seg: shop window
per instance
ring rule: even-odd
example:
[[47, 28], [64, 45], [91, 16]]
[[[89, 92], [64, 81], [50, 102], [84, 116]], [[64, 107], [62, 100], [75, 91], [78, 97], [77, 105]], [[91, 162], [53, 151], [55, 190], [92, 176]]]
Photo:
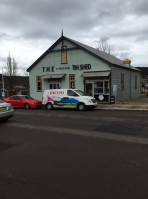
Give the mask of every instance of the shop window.
[[39, 76], [37, 76], [37, 92], [41, 92], [42, 90], [42, 84], [41, 77]]
[[122, 73], [121, 76], [121, 91], [124, 91], [124, 73]]
[[135, 77], [135, 91], [137, 88], [137, 74]]
[[109, 85], [109, 81], [105, 81], [104, 84], [104, 92], [105, 94], [109, 94], [109, 88], [110, 90]]
[[74, 89], [75, 89], [75, 75], [74, 74], [70, 74], [69, 77], [69, 88]]
[[63, 64], [67, 64], [67, 47], [66, 46], [62, 46], [61, 53], [61, 63]]
[[99, 81], [101, 82], [94, 82], [94, 93], [103, 93], [103, 81]]

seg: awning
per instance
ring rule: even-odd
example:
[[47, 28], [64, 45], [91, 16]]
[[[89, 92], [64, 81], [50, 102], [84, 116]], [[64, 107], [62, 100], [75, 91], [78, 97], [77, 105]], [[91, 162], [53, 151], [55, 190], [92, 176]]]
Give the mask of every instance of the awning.
[[64, 74], [48, 74], [50, 75], [45, 75], [40, 78], [44, 79], [60, 79], [64, 77], [66, 75]]
[[104, 77], [109, 76], [111, 71], [97, 71], [95, 72], [85, 72], [81, 75], [84, 77]]

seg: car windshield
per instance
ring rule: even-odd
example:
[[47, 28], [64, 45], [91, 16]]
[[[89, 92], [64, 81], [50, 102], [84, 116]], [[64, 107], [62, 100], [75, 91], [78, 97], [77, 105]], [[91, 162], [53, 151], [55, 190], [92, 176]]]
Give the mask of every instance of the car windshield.
[[80, 90], [75, 90], [79, 95], [84, 96], [85, 96], [84, 92]]
[[0, 103], [4, 103], [5, 102], [0, 99]]
[[22, 96], [21, 95], [22, 99], [28, 100], [32, 100], [33, 98], [29, 96]]

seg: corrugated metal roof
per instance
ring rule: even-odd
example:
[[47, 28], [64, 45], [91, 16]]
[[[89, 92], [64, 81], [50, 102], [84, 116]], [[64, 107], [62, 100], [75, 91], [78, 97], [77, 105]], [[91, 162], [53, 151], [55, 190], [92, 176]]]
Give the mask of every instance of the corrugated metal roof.
[[131, 65], [129, 66], [130, 65], [125, 65], [123, 62], [123, 61], [112, 55], [99, 50], [86, 45], [76, 41], [69, 38], [65, 37], [66, 38], [79, 46], [80, 46], [85, 49], [99, 57], [105, 60], [106, 61], [107, 61], [112, 64], [118, 65], [125, 68], [132, 69], [137, 71], [141, 71]]
[[49, 53], [50, 53], [55, 46], [61, 41], [66, 40], [73, 43], [73, 44], [82, 49], [88, 51], [86, 52], [90, 53], [95, 56], [111, 64], [112, 64], [122, 67], [129, 69], [136, 70], [134, 71], [139, 71], [139, 72], [141, 71], [131, 65], [130, 66], [124, 65], [123, 61], [112, 55], [99, 50], [86, 45], [76, 41], [64, 36], [61, 36], [51, 47], [36, 60], [27, 70], [28, 73], [41, 59], [42, 59]]

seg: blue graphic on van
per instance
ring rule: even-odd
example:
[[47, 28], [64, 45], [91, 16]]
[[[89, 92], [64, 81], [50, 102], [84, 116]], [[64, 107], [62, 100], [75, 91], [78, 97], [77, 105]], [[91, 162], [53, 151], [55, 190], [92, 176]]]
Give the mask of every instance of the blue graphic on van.
[[65, 99], [67, 98], [61, 98], [61, 102], [68, 104], [78, 104], [79, 102], [79, 101], [73, 98], [68, 99], [70, 98]]

